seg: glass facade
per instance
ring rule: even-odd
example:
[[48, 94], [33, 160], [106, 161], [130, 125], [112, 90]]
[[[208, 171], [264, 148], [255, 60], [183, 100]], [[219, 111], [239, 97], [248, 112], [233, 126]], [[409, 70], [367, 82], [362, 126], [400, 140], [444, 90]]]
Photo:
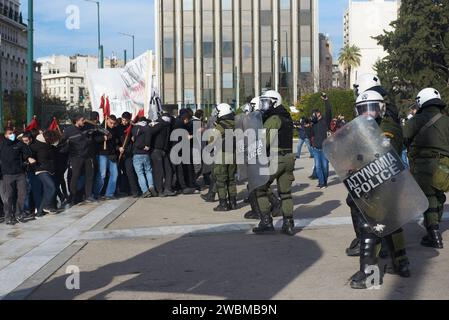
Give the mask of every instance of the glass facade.
[[[160, 13], [159, 38], [160, 81], [163, 103], [168, 104], [178, 103], [182, 106], [201, 107], [222, 102], [233, 103], [238, 96], [240, 105], [267, 90], [277, 89], [288, 103], [295, 103], [301, 94], [312, 87], [314, 82], [313, 74], [316, 67], [314, 47], [315, 41], [314, 10], [317, 0], [247, 0], [243, 1], [227, 0], [156, 0]], [[181, 57], [181, 67], [178, 63], [177, 57]], [[177, 26], [177, 21], [181, 21], [182, 26]]]
[[163, 93], [164, 100], [166, 104], [174, 104], [176, 100], [175, 93], [176, 86], [175, 75], [176, 70], [175, 61], [176, 54], [175, 49], [175, 11], [174, 0], [164, 0], [162, 8], [162, 51], [161, 49], [162, 57], [162, 73], [163, 77], [162, 82], [162, 88], [161, 92]]
[[254, 80], [254, 65], [253, 42], [254, 38], [253, 29], [253, 6], [251, 1], [241, 1], [240, 26], [241, 53], [240, 84], [240, 103], [250, 102], [255, 95]]
[[202, 100], [203, 104], [210, 105], [214, 103], [215, 99], [215, 51], [214, 22], [214, 0], [202, 0], [202, 57], [203, 69], [202, 80], [203, 86], [202, 90], [203, 94]]

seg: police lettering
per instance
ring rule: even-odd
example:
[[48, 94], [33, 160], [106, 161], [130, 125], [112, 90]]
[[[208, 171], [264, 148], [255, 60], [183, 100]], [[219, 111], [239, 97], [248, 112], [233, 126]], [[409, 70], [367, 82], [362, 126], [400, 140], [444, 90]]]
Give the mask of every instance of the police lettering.
[[353, 197], [357, 199], [379, 187], [401, 173], [405, 168], [400, 158], [392, 152], [389, 152], [370, 163], [346, 179], [344, 182]]

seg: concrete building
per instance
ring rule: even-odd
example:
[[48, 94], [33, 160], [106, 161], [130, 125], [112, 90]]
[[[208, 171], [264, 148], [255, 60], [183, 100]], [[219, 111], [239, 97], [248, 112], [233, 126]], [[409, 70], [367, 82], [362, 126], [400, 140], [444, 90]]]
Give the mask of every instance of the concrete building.
[[398, 15], [398, 1], [376, 0], [361, 1], [349, 0], [349, 5], [344, 17], [344, 45], [355, 45], [360, 48], [362, 57], [360, 67], [354, 68], [351, 73], [351, 87], [360, 75], [374, 72], [373, 68], [376, 62], [386, 56], [382, 46], [378, 45], [376, 40], [371, 38], [383, 34], [384, 30], [391, 31], [392, 27], [390, 26], [391, 22], [397, 19]]
[[332, 50], [333, 50], [331, 41], [328, 35], [320, 33], [319, 36], [319, 48], [320, 56], [319, 60], [320, 76], [320, 88], [323, 90], [328, 89], [333, 87], [333, 57]]
[[187, 105], [199, 107], [224, 102], [232, 104], [235, 99], [241, 104], [253, 97], [271, 89], [279, 90], [288, 103], [294, 104], [303, 92], [317, 90], [319, 86], [318, 8], [318, 0], [313, 0], [155, 0], [156, 54], [158, 58], [158, 82], [164, 104], [170, 104], [182, 107]]
[[98, 61], [97, 57], [91, 56], [76, 55], [71, 57], [67, 56], [55, 56], [39, 58], [38, 62], [42, 65], [41, 69], [42, 73], [42, 95], [54, 98], [58, 98], [63, 101], [66, 101], [69, 107], [80, 107], [85, 108], [89, 106], [88, 94], [86, 81], [87, 71], [98, 68]]
[[[27, 26], [23, 22], [22, 15], [20, 11], [20, 0], [0, 0], [0, 20], [1, 50], [1, 78], [3, 89], [6, 95], [14, 91], [26, 92], [27, 80]], [[35, 73], [35, 79], [39, 76]], [[38, 72], [38, 65], [36, 69]]]

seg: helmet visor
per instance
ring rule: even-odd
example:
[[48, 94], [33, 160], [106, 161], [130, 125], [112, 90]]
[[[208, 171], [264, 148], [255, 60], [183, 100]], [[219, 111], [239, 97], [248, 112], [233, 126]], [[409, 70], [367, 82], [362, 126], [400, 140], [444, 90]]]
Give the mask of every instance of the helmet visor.
[[356, 112], [357, 116], [365, 115], [366, 116], [370, 116], [374, 118], [379, 118], [383, 116], [384, 114], [385, 108], [385, 104], [382, 102], [374, 101], [371, 101], [367, 102], [363, 102], [356, 105]]
[[260, 100], [260, 108], [262, 111], [266, 111], [270, 109], [274, 104], [272, 98], [266, 97], [261, 97]]

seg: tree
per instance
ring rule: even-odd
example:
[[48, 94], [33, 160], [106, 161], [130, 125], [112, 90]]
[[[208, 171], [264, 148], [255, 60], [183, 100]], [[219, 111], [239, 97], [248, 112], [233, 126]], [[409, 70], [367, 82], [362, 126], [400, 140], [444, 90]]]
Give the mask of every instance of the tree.
[[356, 68], [360, 66], [361, 60], [361, 55], [360, 50], [357, 46], [353, 45], [351, 46], [347, 45], [340, 50], [338, 61], [340, 65], [342, 65], [345, 70], [346, 76], [346, 84], [348, 88], [349, 88], [351, 81], [351, 74], [352, 68]]
[[[333, 89], [326, 92], [333, 107], [333, 116], [335, 117], [340, 114], [344, 115], [346, 120], [349, 121], [354, 118], [354, 109], [355, 99], [354, 94], [352, 90]], [[323, 101], [321, 99], [321, 93], [305, 94], [298, 103], [296, 107], [299, 112], [298, 114], [294, 114], [294, 120], [297, 121], [303, 117], [311, 117], [313, 109], [320, 109], [323, 113], [325, 109]]]
[[420, 90], [426, 87], [434, 87], [442, 92], [444, 99], [449, 99], [449, 5], [447, 0], [410, 0], [402, 2], [398, 19], [391, 24], [394, 29], [377, 37], [378, 43], [383, 46], [388, 55], [375, 66], [385, 88], [391, 91], [399, 106], [410, 105]]

